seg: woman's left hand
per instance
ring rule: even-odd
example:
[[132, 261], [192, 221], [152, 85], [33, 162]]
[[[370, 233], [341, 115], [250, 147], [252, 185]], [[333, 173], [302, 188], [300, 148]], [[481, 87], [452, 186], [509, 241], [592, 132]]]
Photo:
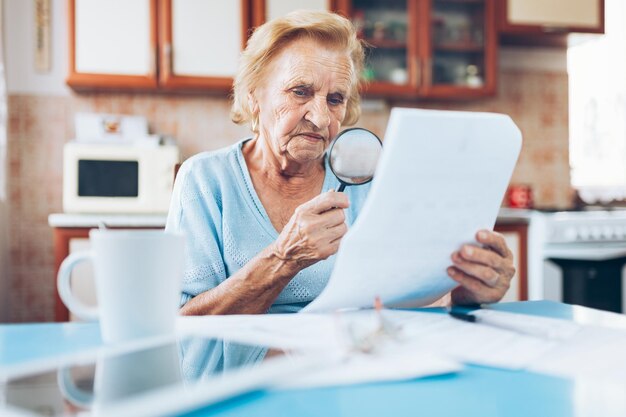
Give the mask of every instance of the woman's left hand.
[[515, 273], [515, 268], [513, 262], [513, 255], [501, 234], [486, 230], [481, 230], [476, 235], [477, 242], [483, 246], [471, 245], [465, 245], [458, 251], [454, 252], [451, 256], [453, 264], [447, 271], [449, 276], [461, 285], [451, 292], [452, 303], [457, 305], [470, 304], [492, 303], [500, 300], [509, 288], [511, 279]]

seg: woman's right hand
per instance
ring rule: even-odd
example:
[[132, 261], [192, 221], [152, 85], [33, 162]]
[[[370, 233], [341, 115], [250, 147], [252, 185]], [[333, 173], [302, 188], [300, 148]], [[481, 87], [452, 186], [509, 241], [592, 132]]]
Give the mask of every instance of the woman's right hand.
[[274, 243], [274, 254], [287, 263], [293, 264], [298, 271], [327, 258], [337, 252], [341, 239], [347, 231], [343, 209], [349, 207], [349, 200], [346, 194], [341, 192], [330, 191], [320, 195], [296, 208], [293, 215], [283, 229]]

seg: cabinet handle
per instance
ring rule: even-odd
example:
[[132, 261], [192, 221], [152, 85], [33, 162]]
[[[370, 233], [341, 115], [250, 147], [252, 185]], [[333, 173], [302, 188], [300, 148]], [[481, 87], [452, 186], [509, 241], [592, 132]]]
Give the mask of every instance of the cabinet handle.
[[158, 48], [155, 44], [153, 52], [150, 58], [150, 64], [149, 62], [150, 68], [150, 72], [151, 76], [156, 77], [157, 71], [158, 71], [157, 66], [158, 52]]
[[421, 58], [419, 57], [415, 57], [413, 63], [415, 76], [414, 77], [413, 83], [416, 87], [420, 87], [422, 83], [422, 77]]
[[425, 75], [424, 76], [425, 80], [422, 80], [423, 83], [427, 83], [428, 85], [432, 85], [432, 59], [433, 58], [429, 57], [425, 59], [424, 64], [424, 69], [423, 71]]
[[567, 28], [558, 26], [544, 25], [542, 27], [542, 31], [545, 33], [556, 33], [554, 34], [563, 33], [567, 33]]
[[168, 68], [169, 75], [173, 75], [173, 55], [172, 46], [169, 42], [163, 45], [166, 63], [167, 70]]

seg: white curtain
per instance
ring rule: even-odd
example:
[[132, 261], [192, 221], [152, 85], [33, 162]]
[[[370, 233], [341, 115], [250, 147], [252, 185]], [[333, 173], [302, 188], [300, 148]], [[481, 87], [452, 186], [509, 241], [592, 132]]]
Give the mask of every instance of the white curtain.
[[577, 42], [568, 49], [569, 101], [570, 162], [573, 185], [586, 203], [607, 202], [626, 198], [626, 76], [626, 3], [622, 0], [605, 0], [605, 35], [572, 35], [571, 40]]
[[4, 322], [8, 321], [9, 311], [9, 259], [8, 206], [8, 194], [7, 179], [8, 171], [7, 140], [7, 96], [5, 72], [4, 57], [4, 41], [3, 0], [0, 0], [0, 322]]

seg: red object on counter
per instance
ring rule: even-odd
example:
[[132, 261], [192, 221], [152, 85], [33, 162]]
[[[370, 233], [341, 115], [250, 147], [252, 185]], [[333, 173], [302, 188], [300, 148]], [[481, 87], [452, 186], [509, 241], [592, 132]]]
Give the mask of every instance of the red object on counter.
[[513, 208], [522, 208], [529, 209], [533, 207], [532, 190], [530, 185], [515, 184], [509, 186], [507, 190], [506, 199], [506, 206]]

